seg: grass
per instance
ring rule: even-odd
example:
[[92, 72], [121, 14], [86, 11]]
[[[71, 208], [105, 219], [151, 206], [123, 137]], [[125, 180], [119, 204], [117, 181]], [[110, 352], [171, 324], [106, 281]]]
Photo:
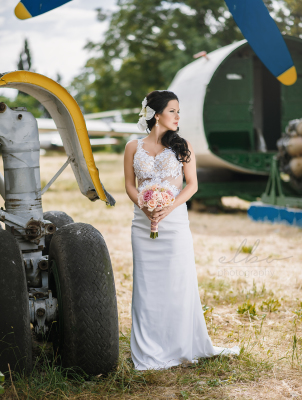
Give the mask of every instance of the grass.
[[[249, 220], [245, 213], [212, 214], [189, 211], [190, 226], [193, 238], [200, 299], [204, 310], [208, 331], [214, 345], [228, 347], [240, 344], [242, 351], [239, 357], [216, 357], [199, 360], [198, 364], [178, 366], [165, 371], [134, 371], [131, 357], [130, 346], [132, 275], [131, 221], [133, 217], [133, 205], [125, 193], [123, 173], [123, 155], [100, 153], [95, 153], [96, 164], [104, 187], [117, 201], [116, 206], [108, 209], [103, 201], [91, 202], [80, 193], [70, 165], [42, 198], [44, 211], [57, 210], [65, 211], [77, 222], [90, 223], [101, 232], [107, 243], [114, 272], [118, 306], [120, 333], [120, 356], [118, 368], [106, 377], [86, 378], [75, 372], [64, 370], [53, 363], [49, 344], [39, 344], [34, 371], [29, 378], [13, 375], [12, 377], [17, 393], [17, 397], [9, 379], [1, 383], [5, 390], [0, 400], [20, 400], [53, 399], [83, 400], [102, 399], [208, 399], [257, 400], [297, 398], [302, 397], [302, 284], [301, 263], [302, 259], [301, 228], [282, 225], [260, 224]], [[41, 180], [46, 184], [66, 160], [66, 155], [55, 154], [41, 158]], [[237, 314], [237, 309], [245, 304], [255, 304], [256, 314], [254, 318], [246, 314]], [[247, 249], [242, 248], [235, 262], [233, 257], [244, 239]], [[233, 262], [221, 263], [221, 257]], [[264, 260], [267, 258], [276, 260], [269, 263]], [[258, 247], [253, 245], [259, 240]], [[277, 261], [286, 257], [292, 258]]]
[[[13, 375], [13, 382], [19, 399], [35, 400], [50, 399], [94, 399], [99, 398], [122, 399], [144, 399], [164, 398], [169, 395], [176, 399], [187, 398], [216, 398], [217, 387], [222, 396], [228, 386], [259, 379], [260, 376], [266, 376], [272, 369], [273, 365], [268, 356], [263, 358], [256, 357], [249, 348], [248, 342], [238, 357], [218, 356], [206, 359], [199, 359], [198, 363], [179, 366], [162, 371], [151, 370], [147, 371], [137, 371], [133, 369], [133, 365], [130, 355], [130, 330], [129, 333], [120, 335], [120, 358], [117, 370], [112, 372], [105, 378], [101, 376], [91, 378], [69, 369], [64, 369], [56, 365], [50, 358], [50, 354], [45, 345], [40, 346], [40, 352], [36, 359], [33, 371], [28, 378], [17, 374]], [[5, 382], [5, 399], [14, 399], [14, 390], [10, 382]]]
[[[267, 318], [267, 313], [255, 321], [248, 318], [241, 320], [240, 324], [228, 322], [227, 326], [212, 323], [215, 318], [215, 307], [203, 306], [210, 335], [215, 342], [220, 341], [227, 346], [228, 339], [239, 343], [241, 351], [239, 356], [218, 356], [200, 359], [197, 364], [185, 364], [165, 370], [136, 371], [133, 367], [130, 350], [130, 328], [120, 332], [120, 354], [118, 368], [107, 376], [89, 377], [69, 369], [64, 369], [56, 365], [53, 358], [49, 343], [39, 344], [33, 372], [29, 378], [15, 374], [13, 380], [19, 399], [35, 400], [50, 399], [95, 399], [99, 398], [108, 399], [164, 399], [170, 398], [181, 399], [228, 399], [233, 389], [240, 385], [248, 385], [252, 382], [259, 382], [273, 377], [279, 365], [282, 369], [291, 368], [301, 376], [302, 339], [298, 334], [300, 323], [300, 314], [301, 302], [296, 311], [291, 311], [291, 337], [287, 354], [281, 357], [271, 348], [267, 349], [264, 340], [268, 333], [270, 322]], [[247, 288], [245, 292], [253, 295], [254, 304], [249, 299], [242, 305], [237, 306], [242, 315], [247, 313], [250, 317], [256, 309], [255, 303], [271, 305], [275, 303], [263, 287], [259, 290], [253, 281], [252, 288]], [[221, 292], [230, 291], [230, 285], [209, 278], [207, 285], [203, 280], [203, 286], [219, 289]], [[14, 399], [14, 390], [10, 382], [5, 382], [5, 399]], [[239, 294], [233, 289], [234, 294], [238, 299], [242, 294], [242, 287], [238, 285]], [[267, 295], [267, 300], [263, 300], [263, 294]], [[130, 277], [126, 275], [124, 280], [128, 281]], [[235, 314], [236, 306], [232, 306]]]

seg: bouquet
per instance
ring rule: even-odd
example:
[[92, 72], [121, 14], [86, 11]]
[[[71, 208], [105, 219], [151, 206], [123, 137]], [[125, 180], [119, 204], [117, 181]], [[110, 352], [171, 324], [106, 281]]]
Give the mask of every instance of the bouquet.
[[[167, 207], [173, 204], [175, 200], [173, 193], [167, 187], [161, 187], [158, 183], [153, 185], [149, 185], [145, 187], [142, 191], [138, 193], [138, 204], [140, 208], [147, 207], [149, 211], [159, 210], [165, 207]], [[155, 239], [158, 235], [158, 222], [151, 221], [151, 229], [150, 238]]]

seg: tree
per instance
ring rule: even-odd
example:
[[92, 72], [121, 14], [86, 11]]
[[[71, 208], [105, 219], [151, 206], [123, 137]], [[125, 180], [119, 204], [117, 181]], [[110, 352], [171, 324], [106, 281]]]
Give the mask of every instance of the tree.
[[277, 24], [279, 28], [282, 33], [302, 38], [302, 4], [300, 0], [278, 0], [278, 9], [276, 12], [275, 19]]
[[103, 22], [106, 18], [111, 22], [102, 42], [90, 42], [85, 46], [89, 50], [98, 51], [98, 57], [90, 58], [87, 62], [80, 76], [76, 77], [73, 81], [70, 89], [85, 112], [94, 112], [119, 108], [138, 107], [146, 93], [156, 89], [166, 89], [169, 85], [178, 70], [193, 60], [193, 55], [202, 50], [211, 51], [219, 47], [240, 39], [242, 35], [231, 17], [223, 0], [188, 0], [179, 2], [175, 0], [118, 0], [119, 10], [111, 14], [98, 9], [98, 19]]
[[[26, 107], [28, 111], [32, 113], [36, 118], [42, 117], [46, 118], [50, 118], [50, 115], [40, 102], [28, 94], [21, 91], [18, 91], [17, 97], [13, 101], [5, 97], [1, 97], [1, 101], [5, 102], [9, 107]], [[19, 55], [19, 59], [17, 63], [18, 70], [23, 70], [28, 71], [32, 70], [32, 58], [28, 40], [25, 37], [24, 43], [24, 47], [21, 51]]]
[[18, 70], [23, 70], [30, 71], [31, 69], [32, 62], [31, 55], [27, 39], [25, 39], [24, 42], [24, 47], [21, 51], [20, 56], [19, 54], [19, 59], [17, 67], [18, 67]]

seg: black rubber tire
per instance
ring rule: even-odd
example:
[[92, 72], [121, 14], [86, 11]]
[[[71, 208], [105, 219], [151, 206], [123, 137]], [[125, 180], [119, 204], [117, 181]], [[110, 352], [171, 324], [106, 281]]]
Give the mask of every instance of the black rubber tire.
[[[51, 221], [57, 228], [58, 229], [65, 225], [70, 224], [68, 223], [73, 223], [74, 221], [69, 215], [64, 212], [60, 211], [48, 211], [43, 213], [43, 219]], [[44, 256], [49, 254], [49, 249], [51, 240], [53, 235], [46, 235], [45, 238], [45, 247], [43, 251], [42, 250], [42, 255]]]
[[22, 255], [17, 241], [11, 233], [2, 229], [0, 232], [0, 371], [7, 374], [9, 362], [11, 370], [21, 373], [24, 371], [26, 375], [32, 371], [32, 342], [30, 326], [29, 303], [25, 271], [22, 259]]
[[59, 317], [55, 328], [54, 353], [60, 355], [62, 367], [78, 367], [89, 375], [105, 375], [117, 366], [119, 354], [119, 333], [117, 304], [114, 279], [109, 253], [104, 239], [100, 232], [91, 225], [83, 223], [74, 223], [62, 227], [54, 234], [50, 245], [49, 262], [49, 285], [54, 297], [58, 299]]

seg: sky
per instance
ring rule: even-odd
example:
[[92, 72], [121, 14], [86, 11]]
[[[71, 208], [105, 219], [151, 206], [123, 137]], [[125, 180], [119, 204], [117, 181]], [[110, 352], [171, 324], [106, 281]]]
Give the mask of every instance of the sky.
[[[0, 73], [16, 70], [20, 52], [24, 45], [24, 38], [28, 39], [32, 57], [32, 70], [55, 80], [58, 72], [62, 77], [61, 85], [68, 86], [74, 77], [78, 75], [88, 59], [93, 56], [93, 53], [83, 49], [88, 40], [96, 42], [100, 41], [108, 27], [108, 21], [98, 22], [95, 9], [112, 10], [116, 9], [116, 0], [74, 0], [56, 9], [37, 17], [21, 21], [14, 15], [14, 8], [20, 0], [0, 0]], [[14, 89], [1, 89], [0, 94], [13, 98], [18, 92]]]

